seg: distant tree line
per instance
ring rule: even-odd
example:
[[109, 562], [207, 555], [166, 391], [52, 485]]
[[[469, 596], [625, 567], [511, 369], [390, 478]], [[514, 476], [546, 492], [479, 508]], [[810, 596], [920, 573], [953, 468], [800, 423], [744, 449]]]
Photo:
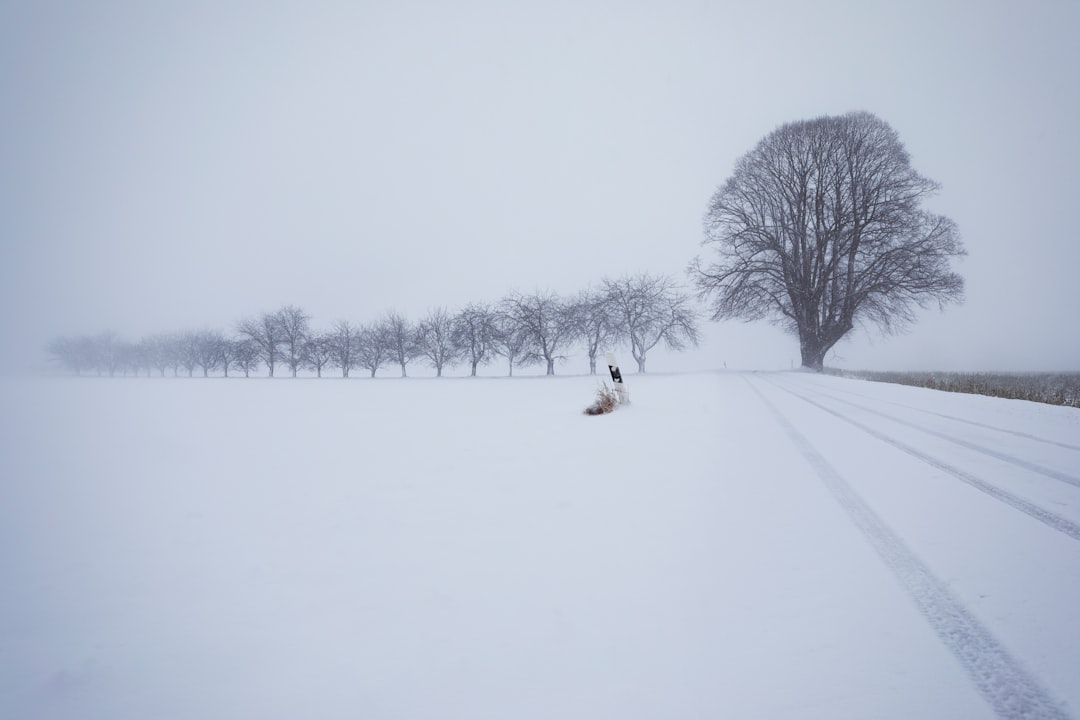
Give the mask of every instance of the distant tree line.
[[294, 378], [301, 369], [315, 372], [318, 377], [331, 372], [348, 378], [353, 370], [364, 370], [374, 377], [379, 369], [395, 366], [405, 378], [409, 363], [424, 361], [441, 377], [446, 367], [465, 365], [475, 377], [478, 367], [502, 357], [510, 376], [514, 368], [542, 363], [548, 375], [555, 375], [555, 362], [566, 358], [571, 347], [583, 347], [588, 358], [590, 373], [595, 374], [598, 354], [617, 345], [629, 345], [639, 372], [645, 372], [647, 354], [659, 344], [678, 351], [698, 342], [697, 314], [688, 295], [669, 277], [644, 273], [602, 280], [599, 286], [565, 298], [552, 292], [510, 293], [497, 303], [473, 302], [453, 312], [439, 306], [415, 322], [392, 310], [378, 320], [360, 325], [343, 319], [327, 329], [314, 330], [309, 313], [293, 305], [238, 322], [230, 333], [212, 330], [157, 334], [131, 343], [110, 332], [91, 336], [55, 338], [47, 347], [52, 357], [74, 374], [208, 376], [215, 374], [249, 377], [263, 369], [270, 378], [285, 370]]

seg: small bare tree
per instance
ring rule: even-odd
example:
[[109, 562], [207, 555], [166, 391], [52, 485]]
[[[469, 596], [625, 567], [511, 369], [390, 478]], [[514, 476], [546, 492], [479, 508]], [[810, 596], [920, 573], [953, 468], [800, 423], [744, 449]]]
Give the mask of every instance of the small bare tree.
[[174, 366], [175, 340], [173, 336], [160, 334], [143, 339], [142, 343], [145, 355], [150, 366], [159, 372], [160, 377], [164, 377], [167, 369]]
[[311, 333], [305, 342], [303, 356], [307, 367], [316, 371], [317, 378], [322, 378], [323, 368], [330, 364], [334, 355], [333, 336], [325, 333]]
[[515, 331], [523, 335], [527, 343], [525, 357], [545, 362], [547, 375], [555, 375], [554, 365], [556, 360], [565, 358], [564, 351], [576, 337], [578, 326], [570, 305], [551, 292], [537, 292], [527, 296], [514, 291], [503, 301], [504, 311]]
[[495, 324], [492, 345], [493, 352], [506, 358], [508, 362], [508, 375], [512, 377], [515, 364], [520, 366], [529, 362], [526, 357], [529, 339], [524, 330], [517, 326], [510, 316], [502, 312], [497, 312], [495, 316]]
[[374, 378], [378, 370], [391, 359], [390, 346], [383, 325], [379, 323], [373, 323], [362, 326], [359, 332], [357, 347], [357, 365], [370, 371], [370, 376]]
[[200, 349], [200, 339], [198, 333], [193, 331], [181, 333], [179, 345], [180, 354], [179, 358], [181, 366], [187, 371], [187, 376], [192, 378], [195, 367], [199, 365]]
[[397, 363], [401, 369], [401, 377], [407, 377], [407, 363], [419, 356], [419, 352], [416, 340], [416, 329], [405, 317], [395, 311], [390, 311], [380, 324], [378, 335], [387, 353], [388, 359]]
[[577, 310], [575, 314], [578, 324], [578, 336], [583, 339], [589, 361], [590, 375], [596, 375], [597, 356], [606, 348], [610, 348], [617, 341], [619, 336], [617, 319], [613, 311], [611, 300], [605, 293], [591, 290], [586, 290], [579, 295], [575, 303]]
[[74, 338], [57, 337], [48, 344], [47, 349], [50, 354], [68, 370], [78, 375], [95, 367], [96, 353], [94, 339], [86, 336]]
[[203, 330], [191, 334], [189, 340], [194, 361], [203, 370], [203, 377], [208, 377], [210, 371], [217, 368], [221, 361], [221, 351], [225, 341], [221, 333], [215, 331]]
[[121, 356], [125, 374], [130, 370], [133, 376], [138, 377], [141, 371], [145, 369], [148, 377], [151, 375], [151, 368], [145, 347], [142, 343], [122, 342], [119, 348], [119, 351]]
[[241, 337], [249, 340], [258, 348], [260, 359], [267, 365], [269, 378], [274, 376], [275, 366], [279, 357], [279, 346], [282, 341], [281, 327], [276, 314], [263, 313], [258, 320], [245, 320], [240, 322], [237, 327], [237, 332]]
[[476, 376], [478, 366], [488, 361], [494, 352], [495, 339], [498, 332], [496, 314], [488, 303], [471, 303], [460, 310], [454, 318], [451, 339], [460, 354], [470, 365], [470, 376]]
[[348, 322], [344, 320], [338, 322], [327, 336], [331, 354], [331, 362], [342, 370], [342, 378], [348, 378], [351, 369], [359, 365], [359, 346], [361, 329]]
[[235, 366], [244, 372], [245, 378], [249, 378], [251, 373], [258, 365], [261, 359], [261, 353], [257, 344], [248, 337], [229, 341], [234, 359]]
[[285, 362], [290, 369], [293, 379], [297, 376], [298, 369], [304, 366], [308, 360], [305, 355], [311, 333], [309, 322], [311, 318], [303, 310], [295, 306], [290, 305], [282, 308], [274, 315], [279, 328], [281, 347]]
[[238, 343], [231, 339], [221, 336], [218, 344], [219, 362], [219, 366], [222, 368], [224, 377], [228, 378], [230, 368], [238, 364]]
[[698, 341], [697, 318], [690, 298], [670, 277], [643, 274], [624, 276], [616, 280], [603, 280], [603, 289], [615, 319], [617, 333], [630, 341], [632, 354], [637, 364], [639, 373], [644, 373], [647, 353], [662, 342], [671, 349], [682, 350], [688, 345], [696, 345]]
[[443, 370], [446, 365], [451, 364], [461, 355], [453, 340], [454, 318], [442, 307], [429, 311], [427, 316], [418, 323], [416, 331], [416, 347], [419, 354], [427, 359], [429, 363], [436, 371], [437, 377], [442, 377]]
[[111, 378], [123, 365], [122, 341], [113, 331], [106, 331], [92, 338], [93, 354], [99, 375], [106, 371]]

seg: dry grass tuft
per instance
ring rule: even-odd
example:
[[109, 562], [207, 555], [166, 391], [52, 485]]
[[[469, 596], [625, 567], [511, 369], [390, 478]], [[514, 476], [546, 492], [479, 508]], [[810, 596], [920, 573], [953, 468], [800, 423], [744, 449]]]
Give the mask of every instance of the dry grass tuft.
[[618, 406], [619, 402], [618, 397], [614, 390], [605, 383], [598, 389], [596, 399], [593, 404], [586, 408], [583, 412], [587, 415], [598, 415], [610, 413]]

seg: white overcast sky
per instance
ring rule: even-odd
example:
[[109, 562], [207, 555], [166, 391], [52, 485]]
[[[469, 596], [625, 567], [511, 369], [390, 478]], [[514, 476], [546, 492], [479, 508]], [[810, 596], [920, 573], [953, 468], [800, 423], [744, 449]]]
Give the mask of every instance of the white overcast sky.
[[[943, 185], [932, 207], [957, 221], [970, 255], [958, 267], [967, 280], [967, 303], [927, 314], [907, 335], [889, 338], [859, 330], [826, 359], [830, 365], [887, 369], [1080, 369], [1080, 232], [1075, 217], [1080, 201], [1080, 13], [1079, 2], [713, 2], [553, 1], [538, 2], [10, 2], [0, 5], [0, 322], [8, 368], [40, 366], [48, 337], [112, 330], [132, 340], [157, 331], [231, 327], [243, 317], [295, 303], [310, 311], [318, 328], [339, 319], [372, 320], [394, 307], [416, 318], [430, 307], [496, 299], [512, 288], [573, 292], [602, 277], [641, 270], [679, 275], [700, 248], [705, 204], [741, 155], [782, 122], [856, 110], [872, 111], [897, 129], [919, 171]], [[766, 324], [710, 323], [702, 350], [649, 367], [789, 367], [798, 343]]]

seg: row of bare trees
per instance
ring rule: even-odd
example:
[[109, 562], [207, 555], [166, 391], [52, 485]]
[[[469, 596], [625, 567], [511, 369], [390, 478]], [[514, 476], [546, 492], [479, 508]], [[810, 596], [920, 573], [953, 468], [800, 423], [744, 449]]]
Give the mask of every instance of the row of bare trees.
[[263, 367], [271, 378], [284, 366], [294, 378], [300, 370], [312, 370], [320, 377], [332, 368], [346, 378], [354, 368], [368, 371], [373, 378], [382, 367], [398, 367], [403, 378], [410, 363], [423, 360], [441, 377], [445, 368], [462, 364], [475, 376], [478, 367], [502, 357], [511, 376], [515, 367], [542, 363], [548, 375], [554, 375], [556, 362], [565, 359], [572, 348], [583, 346], [594, 375], [599, 354], [618, 345], [628, 345], [639, 372], [644, 372], [648, 352], [660, 345], [679, 351], [698, 342], [697, 314], [688, 295], [668, 276], [641, 274], [603, 280], [597, 287], [566, 298], [551, 292], [511, 293], [497, 303], [470, 303], [453, 313], [439, 306], [415, 322], [392, 310], [377, 321], [359, 325], [343, 319], [324, 331], [313, 330], [310, 314], [292, 305], [239, 322], [231, 335], [212, 330], [150, 336], [132, 344], [111, 333], [53, 340], [48, 349], [57, 361], [73, 373], [172, 375], [251, 374]]

